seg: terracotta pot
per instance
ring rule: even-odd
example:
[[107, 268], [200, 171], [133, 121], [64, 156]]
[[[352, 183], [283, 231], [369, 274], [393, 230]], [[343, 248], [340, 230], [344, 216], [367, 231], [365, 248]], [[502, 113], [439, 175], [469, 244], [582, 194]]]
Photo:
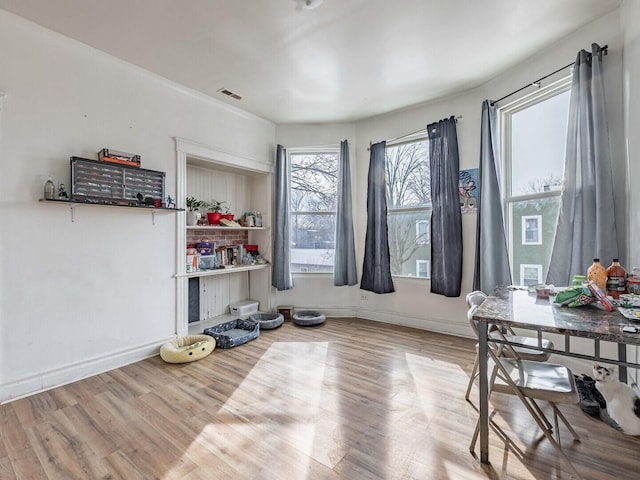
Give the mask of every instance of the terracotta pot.
[[234, 218], [234, 214], [222, 214], [222, 218], [231, 221], [233, 221]]
[[221, 217], [222, 219], [222, 214], [219, 212], [208, 212], [207, 215], [207, 219], [209, 224], [212, 225], [218, 225], [220, 222]]

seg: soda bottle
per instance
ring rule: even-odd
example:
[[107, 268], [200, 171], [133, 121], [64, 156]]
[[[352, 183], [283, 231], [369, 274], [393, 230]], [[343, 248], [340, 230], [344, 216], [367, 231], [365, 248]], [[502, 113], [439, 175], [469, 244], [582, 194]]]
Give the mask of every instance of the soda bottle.
[[606, 287], [607, 295], [617, 300], [621, 294], [626, 292], [626, 270], [619, 264], [619, 259], [615, 258], [607, 270], [607, 276]]

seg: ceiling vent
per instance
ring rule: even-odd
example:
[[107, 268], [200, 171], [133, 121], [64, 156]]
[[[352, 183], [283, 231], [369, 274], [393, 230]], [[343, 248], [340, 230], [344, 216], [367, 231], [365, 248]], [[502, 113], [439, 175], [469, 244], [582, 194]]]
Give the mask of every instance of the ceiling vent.
[[324, 0], [293, 0], [296, 4], [296, 10], [300, 11], [301, 10], [309, 10], [314, 9], [316, 8], [322, 4]]
[[243, 97], [225, 88], [222, 88], [217, 91], [221, 93], [237, 100], [241, 100], [242, 98]]

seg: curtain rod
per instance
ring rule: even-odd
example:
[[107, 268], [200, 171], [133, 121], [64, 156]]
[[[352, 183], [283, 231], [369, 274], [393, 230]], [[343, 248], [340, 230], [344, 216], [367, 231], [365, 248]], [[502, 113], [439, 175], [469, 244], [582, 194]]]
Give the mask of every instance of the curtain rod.
[[[392, 143], [401, 139], [415, 135], [424, 131], [425, 133], [427, 128], [425, 125], [425, 127], [421, 129], [414, 132], [408, 133], [395, 138], [389, 140], [385, 140], [386, 143]], [[462, 119], [462, 115], [459, 115], [455, 117], [456, 124], [459, 119]], [[370, 141], [370, 144], [368, 149], [369, 151], [372, 144], [372, 141]]]
[[[497, 100], [489, 102], [493, 106], [497, 103], [532, 86], [540, 87], [540, 82], [576, 64], [574, 61], [528, 84], [502, 97]], [[600, 50], [606, 55], [608, 54], [608, 45], [604, 45]]]

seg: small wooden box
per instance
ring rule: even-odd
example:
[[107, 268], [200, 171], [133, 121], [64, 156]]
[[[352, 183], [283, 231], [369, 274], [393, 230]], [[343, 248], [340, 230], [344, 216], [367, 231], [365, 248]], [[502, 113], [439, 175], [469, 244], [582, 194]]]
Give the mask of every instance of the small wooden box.
[[285, 321], [292, 321], [292, 319], [294, 311], [294, 307], [292, 306], [278, 306], [277, 310], [279, 314], [282, 314]]

